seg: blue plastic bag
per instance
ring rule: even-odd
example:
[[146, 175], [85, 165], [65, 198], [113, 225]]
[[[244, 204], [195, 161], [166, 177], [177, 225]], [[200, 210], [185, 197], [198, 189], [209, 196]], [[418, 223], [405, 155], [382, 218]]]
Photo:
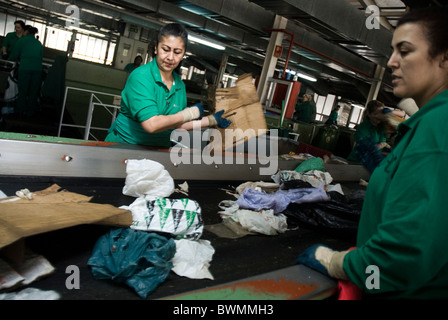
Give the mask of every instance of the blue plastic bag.
[[165, 280], [174, 265], [169, 261], [173, 258], [176, 251], [176, 246], [173, 239], [168, 239], [160, 235], [137, 230], [133, 230], [129, 228], [117, 228], [104, 235], [99, 238], [94, 247], [93, 252], [87, 263], [91, 268], [94, 278], [99, 279], [109, 279], [121, 283], [125, 283], [134, 289], [140, 297], [145, 299], [161, 283]]

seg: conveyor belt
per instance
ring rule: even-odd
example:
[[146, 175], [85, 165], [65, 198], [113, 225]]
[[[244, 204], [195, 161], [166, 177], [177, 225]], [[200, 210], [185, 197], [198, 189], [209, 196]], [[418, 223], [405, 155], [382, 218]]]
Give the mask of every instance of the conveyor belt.
[[[299, 253], [309, 246], [319, 242], [336, 249], [345, 249], [354, 245], [354, 239], [343, 239], [313, 230], [301, 228], [275, 236], [251, 235], [236, 239], [221, 238], [206, 229], [201, 238], [209, 240], [216, 251], [211, 262], [210, 270], [215, 280], [195, 280], [178, 276], [172, 272], [168, 277], [147, 299], [157, 299], [241, 279], [291, 266]], [[94, 279], [87, 265], [87, 261], [91, 255], [92, 249], [97, 239], [108, 231], [109, 227], [97, 225], [82, 225], [26, 238], [27, 246], [46, 257], [56, 269], [55, 273], [29, 285], [44, 290], [54, 290], [60, 293], [63, 299], [75, 300], [116, 299], [140, 299], [132, 288], [109, 281]], [[122, 195], [123, 178], [88, 178], [17, 176], [2, 175], [0, 179], [0, 190], [11, 196], [17, 190], [25, 188], [35, 191], [44, 189], [55, 183], [70, 191], [94, 197], [91, 202], [111, 204], [117, 206], [130, 204], [135, 198]], [[235, 200], [223, 190], [238, 186], [242, 181], [188, 181], [190, 189], [188, 198], [198, 201], [202, 208], [203, 219], [206, 226], [220, 223], [221, 219], [217, 213], [219, 202], [226, 199]], [[80, 270], [80, 289], [68, 290], [64, 284], [68, 276], [65, 272], [68, 265], [77, 265]], [[172, 197], [186, 197], [182, 193]], [[185, 181], [177, 179], [176, 185]]]

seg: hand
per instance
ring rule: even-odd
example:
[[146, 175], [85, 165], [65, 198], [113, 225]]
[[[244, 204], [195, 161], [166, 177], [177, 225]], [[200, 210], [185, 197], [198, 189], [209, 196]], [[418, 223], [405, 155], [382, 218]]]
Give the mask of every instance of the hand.
[[201, 120], [203, 115], [204, 110], [203, 107], [202, 103], [197, 103], [188, 107], [189, 108], [197, 108], [199, 112], [199, 117], [195, 119], [197, 120]]
[[226, 128], [232, 123], [231, 121], [227, 119], [222, 117], [222, 115], [224, 112], [224, 110], [222, 110], [212, 115], [208, 116], [209, 122], [209, 126], [217, 126], [220, 128]]
[[339, 279], [348, 279], [343, 269], [343, 260], [345, 256], [348, 251], [343, 251], [341, 252], [333, 250], [327, 246], [318, 244], [308, 248], [297, 258], [296, 263], [300, 263], [305, 265], [327, 276]]

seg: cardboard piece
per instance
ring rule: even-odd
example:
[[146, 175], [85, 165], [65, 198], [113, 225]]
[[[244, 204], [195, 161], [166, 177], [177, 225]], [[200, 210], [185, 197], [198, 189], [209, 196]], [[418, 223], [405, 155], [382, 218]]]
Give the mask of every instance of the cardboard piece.
[[13, 243], [20, 239], [33, 235], [78, 225], [95, 223], [99, 224], [128, 227], [132, 224], [132, 215], [130, 211], [105, 204], [90, 203], [91, 197], [85, 196], [63, 190], [56, 184], [42, 191], [33, 192], [31, 200], [14, 197], [5, 198], [0, 201], [0, 249]]
[[[226, 150], [257, 136], [267, 133], [267, 126], [264, 114], [251, 74], [245, 74], [240, 76], [236, 82], [236, 86], [229, 88], [220, 88], [216, 89], [215, 100], [215, 113], [224, 109], [223, 117], [232, 121], [231, 125], [225, 129], [217, 128], [220, 132], [222, 137], [222, 141], [212, 141], [206, 148], [210, 150]], [[233, 129], [230, 131], [226, 130]]]

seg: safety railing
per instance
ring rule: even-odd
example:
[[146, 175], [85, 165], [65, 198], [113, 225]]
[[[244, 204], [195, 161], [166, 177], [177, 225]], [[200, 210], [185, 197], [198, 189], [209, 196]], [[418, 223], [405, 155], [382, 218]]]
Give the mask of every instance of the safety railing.
[[[60, 137], [62, 127], [67, 127], [84, 128], [84, 140], [89, 140], [91, 136], [94, 140], [98, 140], [90, 131], [93, 129], [107, 131], [110, 127], [96, 127], [92, 126], [93, 114], [96, 106], [100, 106], [104, 108], [111, 116], [111, 124], [115, 121], [117, 113], [120, 108], [121, 96], [114, 94], [106, 93], [102, 92], [67, 86], [65, 90], [64, 98], [61, 113], [59, 124], [58, 133], [58, 137]], [[65, 123], [63, 123], [64, 114], [66, 110], [67, 97], [69, 90], [79, 91], [86, 92], [90, 94], [89, 102], [85, 124], [86, 125], [80, 125]], [[108, 99], [113, 98], [113, 104], [103, 103], [98, 96], [103, 97], [108, 97]]]

